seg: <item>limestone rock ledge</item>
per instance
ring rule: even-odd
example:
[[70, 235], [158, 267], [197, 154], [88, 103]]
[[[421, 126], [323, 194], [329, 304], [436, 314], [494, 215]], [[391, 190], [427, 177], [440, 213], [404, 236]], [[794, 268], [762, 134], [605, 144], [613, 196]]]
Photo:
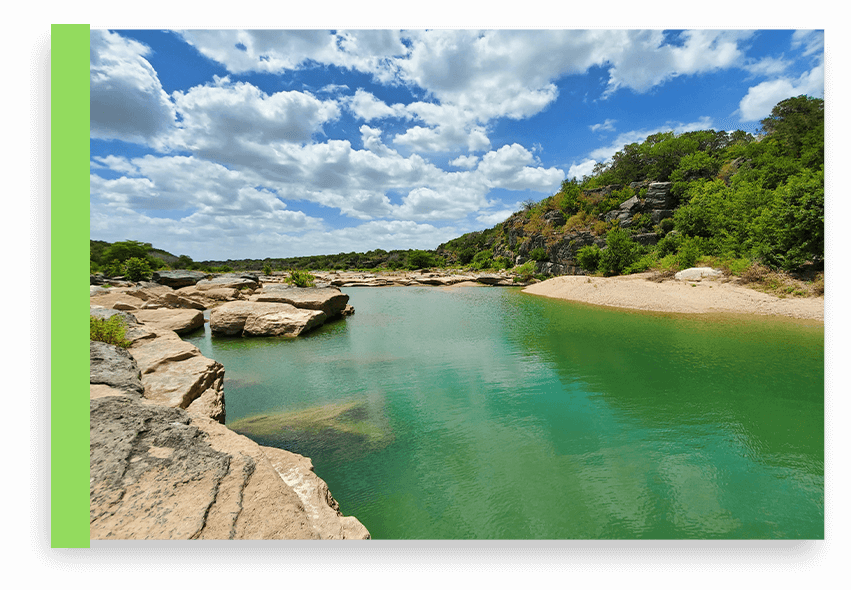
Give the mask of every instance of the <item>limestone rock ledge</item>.
[[91, 346], [90, 453], [90, 534], [92, 539], [134, 540], [241, 539], [370, 539], [369, 532], [355, 517], [343, 517], [325, 482], [314, 473], [310, 459], [281, 449], [264, 447], [224, 426], [223, 368], [169, 331], [140, 324], [128, 317], [128, 336], [134, 341], [129, 351], [101, 343]]

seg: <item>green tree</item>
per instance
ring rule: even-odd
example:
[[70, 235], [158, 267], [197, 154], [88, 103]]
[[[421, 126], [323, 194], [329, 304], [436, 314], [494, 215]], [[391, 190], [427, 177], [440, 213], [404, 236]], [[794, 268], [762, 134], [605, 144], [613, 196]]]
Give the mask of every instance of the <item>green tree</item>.
[[152, 248], [151, 243], [144, 243], [132, 240], [117, 242], [110, 245], [103, 253], [102, 258], [104, 262], [118, 261], [122, 263], [131, 258], [138, 258], [143, 259], [147, 257], [149, 252]]
[[823, 163], [824, 123], [824, 100], [802, 95], [781, 101], [773, 108], [769, 116], [761, 121], [762, 129], [769, 138], [776, 141], [782, 146], [784, 153], [796, 158], [806, 155], [805, 165], [809, 167]]
[[421, 250], [411, 250], [407, 256], [407, 264], [408, 268], [413, 270], [439, 266], [439, 262], [433, 253]]
[[127, 278], [132, 281], [139, 281], [149, 279], [152, 273], [148, 261], [144, 258], [134, 258], [127, 259], [124, 265], [124, 273]]
[[579, 249], [576, 255], [576, 259], [582, 269], [588, 272], [596, 272], [599, 267], [601, 255], [601, 249], [596, 245], [586, 245]]
[[824, 192], [824, 170], [806, 170], [800, 174], [792, 177], [773, 193], [773, 200], [769, 206], [762, 209], [751, 225], [755, 254], [762, 258], [771, 266], [792, 270], [800, 267], [809, 261], [822, 266], [824, 259], [824, 217], [825, 213]]
[[601, 251], [599, 267], [606, 275], [617, 275], [622, 273], [624, 269], [634, 263], [638, 258], [640, 254], [640, 245], [633, 241], [628, 231], [619, 228], [615, 228], [608, 233], [606, 237], [606, 248]]

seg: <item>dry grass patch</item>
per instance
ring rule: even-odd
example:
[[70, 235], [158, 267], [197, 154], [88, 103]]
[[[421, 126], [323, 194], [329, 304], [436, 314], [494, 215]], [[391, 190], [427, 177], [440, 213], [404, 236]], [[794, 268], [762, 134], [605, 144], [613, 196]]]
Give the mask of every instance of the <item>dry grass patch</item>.
[[810, 269], [794, 274], [781, 271], [775, 271], [756, 263], [754, 263], [740, 274], [739, 283], [752, 289], [782, 298], [789, 296], [794, 297], [818, 297], [824, 295], [824, 272]]

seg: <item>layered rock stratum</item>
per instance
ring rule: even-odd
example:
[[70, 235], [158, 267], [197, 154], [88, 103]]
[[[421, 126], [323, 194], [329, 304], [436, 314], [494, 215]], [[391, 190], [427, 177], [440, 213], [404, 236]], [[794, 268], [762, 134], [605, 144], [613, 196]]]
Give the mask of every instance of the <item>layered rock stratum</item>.
[[[162, 304], [177, 303], [178, 299], [166, 297], [173, 291], [154, 288], [92, 293], [91, 315], [105, 319], [119, 314], [127, 327], [128, 349], [95, 341], [90, 345], [90, 536], [94, 540], [285, 539], [370, 539], [369, 531], [354, 517], [343, 515], [324, 481], [315, 474], [310, 459], [285, 450], [263, 446], [225, 427], [224, 366], [203, 356], [195, 346], [183, 341], [171, 327], [197, 323], [194, 309], [170, 309]], [[325, 312], [304, 310], [319, 315]]]

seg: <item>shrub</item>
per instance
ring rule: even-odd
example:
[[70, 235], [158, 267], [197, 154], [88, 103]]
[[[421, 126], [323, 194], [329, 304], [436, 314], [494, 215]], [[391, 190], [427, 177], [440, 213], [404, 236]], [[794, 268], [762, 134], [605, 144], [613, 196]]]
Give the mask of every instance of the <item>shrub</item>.
[[599, 266], [600, 261], [601, 251], [599, 247], [595, 245], [588, 245], [583, 247], [577, 252], [576, 259], [582, 269], [588, 272], [596, 272]]
[[689, 268], [694, 266], [701, 255], [700, 241], [696, 238], [690, 236], [683, 239], [676, 256], [679, 264], [681, 268]]
[[494, 262], [492, 258], [492, 252], [490, 249], [477, 252], [472, 260], [471, 266], [476, 269], [480, 270], [492, 268]]
[[272, 269], [271, 265], [267, 263], [267, 264], [264, 265], [262, 270], [263, 274], [267, 276], [271, 276], [272, 274]]
[[311, 287], [315, 286], [315, 276], [307, 271], [295, 269], [290, 272], [290, 277], [286, 281], [287, 283], [292, 284], [298, 287]]
[[411, 250], [407, 256], [407, 267], [412, 270], [427, 268], [439, 265], [437, 260], [434, 254], [430, 252], [421, 250]]
[[118, 346], [123, 348], [127, 348], [131, 345], [130, 341], [126, 340], [126, 329], [123, 321], [120, 316], [116, 315], [108, 319], [97, 318], [90, 315], [90, 340], [103, 342], [109, 344]]
[[529, 254], [529, 256], [532, 260], [540, 262], [547, 261], [548, 259], [548, 254], [544, 248], [539, 247], [532, 250]]
[[129, 258], [124, 264], [124, 273], [127, 278], [132, 281], [137, 281], [149, 279], [152, 272], [148, 262], [146, 259], [138, 258]]
[[611, 230], [607, 235], [607, 247], [601, 251], [599, 268], [607, 275], [615, 275], [622, 274], [624, 270], [638, 259], [640, 245], [633, 241], [628, 232], [619, 228]]
[[513, 278], [514, 282], [527, 282], [533, 278], [535, 270], [535, 266], [532, 261], [528, 261], [520, 266], [515, 268], [514, 271], [516, 276]]
[[495, 258], [493, 268], [497, 270], [501, 270], [510, 268], [512, 266], [512, 262], [509, 258], [500, 256], [502, 257]]
[[657, 263], [657, 257], [652, 253], [640, 257], [625, 269], [625, 274], [631, 274], [644, 272], [655, 266]]

